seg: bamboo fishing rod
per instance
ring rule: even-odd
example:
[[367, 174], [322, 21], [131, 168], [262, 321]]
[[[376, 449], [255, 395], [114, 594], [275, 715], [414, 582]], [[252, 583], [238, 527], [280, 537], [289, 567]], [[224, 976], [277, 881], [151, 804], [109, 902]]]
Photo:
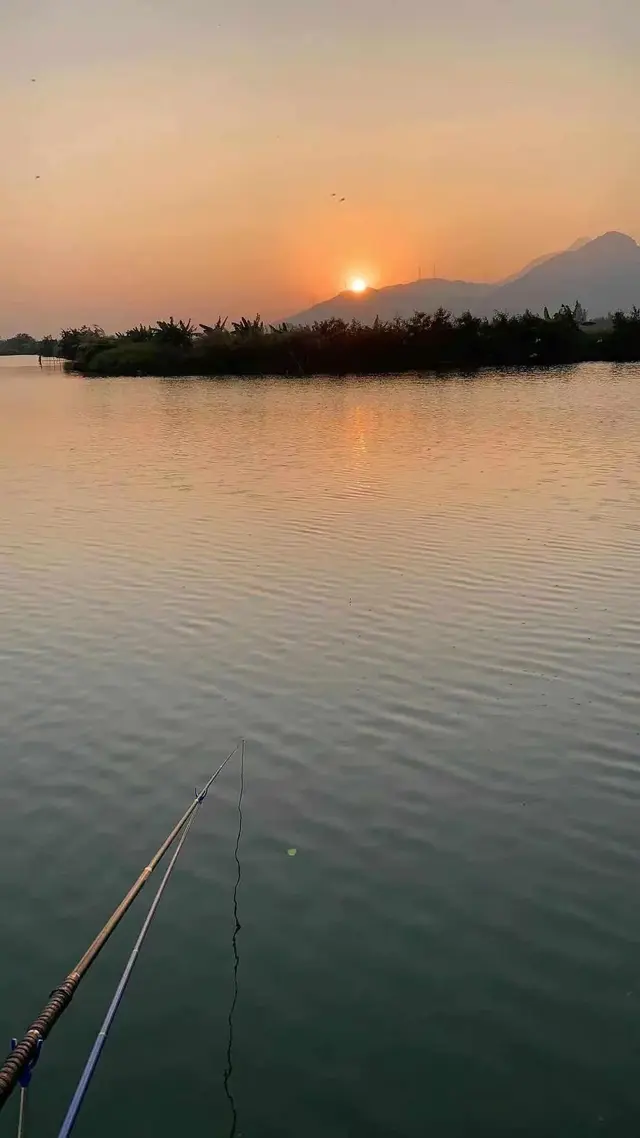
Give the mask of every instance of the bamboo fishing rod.
[[212, 784], [240, 747], [240, 742], [221, 764], [181, 817], [87, 950], [59, 987], [53, 989], [45, 1006], [38, 1017], [34, 1020], [21, 1041], [16, 1044], [0, 1069], [0, 1111], [22, 1077], [30, 1071], [37, 1059], [42, 1044], [71, 1001], [79, 984], [138, 895], [157, 866], [178, 837], [193, 814], [204, 800]]
[[74, 1126], [88, 1088], [99, 1061], [110, 1029], [117, 1012], [139, 954], [163, 894], [195, 817], [195, 812], [184, 827], [179, 841], [173, 853], [160, 885], [156, 893], [117, 987], [107, 1012], [88, 1058], [59, 1132], [58, 1138], [68, 1138]]

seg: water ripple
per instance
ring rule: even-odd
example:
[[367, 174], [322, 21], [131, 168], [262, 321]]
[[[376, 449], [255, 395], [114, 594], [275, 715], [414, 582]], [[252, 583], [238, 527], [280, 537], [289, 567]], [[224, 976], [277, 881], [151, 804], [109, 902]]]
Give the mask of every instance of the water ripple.
[[[640, 374], [637, 368], [592, 367], [441, 383], [414, 378], [343, 382], [85, 381], [0, 360], [0, 465], [5, 491], [0, 519], [0, 650], [2, 901], [0, 1012], [6, 1039], [18, 1032], [79, 955], [209, 770], [241, 734], [248, 738], [242, 853], [242, 965], [233, 1024], [233, 1093], [243, 1134], [271, 1138], [419, 1138], [433, 1131], [439, 1138], [633, 1134], [640, 1107], [637, 1077], [640, 915], [637, 903], [638, 808], [640, 804], [640, 617], [638, 613]], [[237, 788], [232, 771], [218, 782], [191, 835], [83, 1112], [85, 1132], [104, 1138], [120, 1126], [157, 1136], [224, 1128], [229, 1003], [233, 993], [233, 891], [236, 880]], [[127, 920], [47, 1048], [33, 1099], [33, 1130], [55, 1128], [131, 940], [137, 916]]]

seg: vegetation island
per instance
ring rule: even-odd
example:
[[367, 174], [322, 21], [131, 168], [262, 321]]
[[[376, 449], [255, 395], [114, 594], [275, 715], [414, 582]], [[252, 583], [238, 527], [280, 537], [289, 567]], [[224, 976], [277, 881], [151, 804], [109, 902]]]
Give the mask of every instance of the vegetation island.
[[411, 317], [363, 324], [355, 320], [326, 319], [305, 326], [264, 324], [260, 317], [228, 323], [220, 318], [213, 326], [171, 319], [108, 336], [100, 327], [70, 328], [38, 342], [25, 333], [0, 342], [0, 355], [29, 354], [65, 359], [67, 369], [89, 376], [295, 376], [465, 371], [470, 372], [484, 368], [541, 367], [593, 361], [628, 362], [640, 361], [640, 308], [615, 313], [603, 320], [590, 321], [578, 302], [572, 307], [564, 304], [553, 316], [546, 309], [543, 316], [527, 311], [518, 316], [498, 312], [491, 318], [464, 314], [456, 316], [441, 308], [431, 314], [417, 312]]

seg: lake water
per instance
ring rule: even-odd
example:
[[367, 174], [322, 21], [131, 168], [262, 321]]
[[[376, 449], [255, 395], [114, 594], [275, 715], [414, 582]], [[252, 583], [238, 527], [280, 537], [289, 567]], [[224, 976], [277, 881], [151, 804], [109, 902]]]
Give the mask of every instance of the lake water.
[[[233, 1019], [231, 1091], [242, 1138], [577, 1138], [588, 1134], [635, 1135], [640, 1122], [640, 368], [599, 366], [470, 380], [252, 381], [85, 380], [5, 359], [0, 362], [0, 775], [0, 1034], [20, 1034], [82, 952], [198, 787], [242, 735], [247, 741], [238, 902], [238, 998]], [[224, 1088], [232, 997], [239, 765], [232, 761], [198, 815], [149, 937], [76, 1128], [80, 1136], [232, 1135], [232, 1114]], [[31, 1088], [30, 1134], [54, 1134], [148, 903], [148, 888], [48, 1041]], [[2, 1116], [2, 1133], [13, 1134], [15, 1103]]]

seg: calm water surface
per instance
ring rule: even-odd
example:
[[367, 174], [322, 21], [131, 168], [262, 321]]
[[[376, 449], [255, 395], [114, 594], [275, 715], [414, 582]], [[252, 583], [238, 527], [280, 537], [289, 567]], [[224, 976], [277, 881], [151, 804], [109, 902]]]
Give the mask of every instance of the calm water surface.
[[[241, 734], [247, 738], [238, 977], [230, 1085], [243, 1138], [375, 1138], [636, 1135], [640, 1127], [640, 369], [593, 366], [547, 374], [433, 382], [416, 380], [333, 382], [86, 381], [6, 359], [0, 365], [0, 774], [0, 1038], [20, 1033], [80, 954], [198, 786]], [[233, 984], [232, 942], [239, 767], [230, 764], [203, 808], [172, 880], [77, 1127], [78, 1136], [232, 1135], [232, 1117], [223, 1085]], [[132, 912], [45, 1049], [33, 1086], [31, 1134], [54, 1134], [148, 901]], [[14, 1108], [2, 1116], [2, 1133], [14, 1133]]]

